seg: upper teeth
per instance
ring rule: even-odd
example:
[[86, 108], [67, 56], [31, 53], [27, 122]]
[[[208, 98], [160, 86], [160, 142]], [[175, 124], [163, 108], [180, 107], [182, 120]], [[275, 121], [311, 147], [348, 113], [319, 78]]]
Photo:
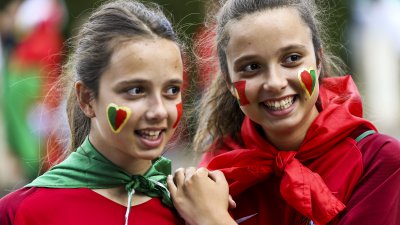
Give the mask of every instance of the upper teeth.
[[263, 103], [269, 108], [273, 110], [281, 110], [285, 109], [289, 107], [293, 104], [294, 98], [294, 96], [291, 96], [287, 97], [278, 101], [268, 100]]
[[158, 136], [159, 135], [161, 131], [146, 130], [143, 130], [141, 133], [145, 135], [154, 136]]
[[155, 131], [143, 130], [139, 132], [143, 135], [150, 136], [157, 136], [155, 137], [159, 136], [159, 135], [161, 131]]

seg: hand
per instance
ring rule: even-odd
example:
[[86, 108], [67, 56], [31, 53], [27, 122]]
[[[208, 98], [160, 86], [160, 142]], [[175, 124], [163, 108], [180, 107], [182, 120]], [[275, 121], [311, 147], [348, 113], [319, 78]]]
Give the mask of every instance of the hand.
[[222, 224], [226, 225], [231, 224], [236, 224], [229, 214], [228, 211], [228, 207], [236, 207], [235, 203], [229, 195], [229, 186], [222, 172], [220, 171], [209, 171], [203, 167], [198, 169], [191, 167], [186, 169], [180, 168], [175, 171], [174, 178], [170, 175], [167, 180], [169, 190], [176, 209], [185, 220], [187, 224], [194, 225], [215, 225]]

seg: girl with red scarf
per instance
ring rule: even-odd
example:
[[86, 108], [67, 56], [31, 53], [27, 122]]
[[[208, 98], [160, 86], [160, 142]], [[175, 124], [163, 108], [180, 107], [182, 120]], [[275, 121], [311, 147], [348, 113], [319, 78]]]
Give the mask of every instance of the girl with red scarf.
[[177, 128], [182, 111], [181, 89], [183, 82], [183, 64], [180, 44], [170, 23], [158, 7], [147, 7], [141, 3], [127, 0], [120, 0], [106, 3], [98, 8], [83, 25], [76, 39], [72, 55], [64, 71], [67, 79], [71, 83], [67, 105], [68, 116], [71, 134], [69, 150], [73, 152], [63, 161], [24, 187], [11, 193], [0, 200], [0, 225], [124, 225], [148, 225], [152, 224], [175, 225], [185, 223], [174, 208], [166, 184], [166, 178], [171, 172], [171, 161], [165, 158], [161, 154]]
[[[194, 144], [196, 150], [207, 150], [200, 165], [214, 172], [209, 172], [202, 168], [195, 172], [191, 169], [177, 171], [173, 180], [169, 179], [170, 190], [176, 207], [180, 213], [194, 224], [292, 225], [325, 224], [400, 225], [400, 145], [398, 140], [377, 132], [373, 124], [362, 118], [362, 105], [360, 96], [351, 76], [327, 77], [333, 74], [343, 74], [326, 50], [322, 39], [318, 14], [314, 1], [303, 0], [289, 1], [228, 0], [219, 11], [216, 24], [216, 51], [219, 58], [220, 72], [204, 95], [199, 113], [199, 124]], [[215, 175], [215, 169], [223, 172], [229, 185], [229, 192], [236, 203], [236, 208], [230, 210], [228, 215], [224, 179]]]

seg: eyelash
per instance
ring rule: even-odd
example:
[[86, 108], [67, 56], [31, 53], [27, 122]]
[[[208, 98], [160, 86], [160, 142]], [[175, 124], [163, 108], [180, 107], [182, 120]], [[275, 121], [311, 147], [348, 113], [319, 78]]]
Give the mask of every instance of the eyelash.
[[[144, 88], [140, 87], [133, 87], [126, 90], [126, 92], [130, 95], [134, 96], [143, 94], [144, 92]], [[137, 93], [131, 92], [134, 90], [139, 90], [139, 93]]]
[[[241, 71], [246, 72], [252, 72], [260, 68], [260, 65], [259, 65], [255, 63], [252, 63], [248, 64], [242, 67]], [[254, 68], [255, 67], [257, 68]]]
[[[284, 56], [283, 60], [282, 64], [289, 67], [293, 67], [298, 65], [299, 63], [300, 65], [300, 61], [303, 57], [302, 55], [298, 54], [292, 54], [285, 57]], [[247, 64], [246, 64], [240, 68], [240, 72], [247, 73], [252, 73], [256, 71], [262, 67], [259, 64], [255, 63], [249, 63]]]
[[[287, 65], [291, 65], [296, 64], [302, 59], [302, 56], [297, 54], [293, 54], [291, 55], [287, 56], [289, 57], [284, 58], [283, 63]], [[293, 61], [293, 57], [296, 57], [295, 61], [294, 59]], [[288, 60], [291, 60], [289, 63]]]
[[[178, 86], [172, 86], [168, 88], [166, 93], [168, 94], [166, 95], [170, 95], [175, 96], [179, 94], [180, 92], [180, 87]], [[174, 89], [175, 91], [175, 93], [169, 93], [169, 90], [171, 90]]]
[[[128, 94], [130, 96], [140, 96], [145, 94], [145, 88], [141, 87], [131, 87], [124, 90], [124, 92]], [[167, 88], [164, 94], [169, 97], [173, 96], [177, 96], [180, 92], [181, 90], [180, 86], [171, 86]]]

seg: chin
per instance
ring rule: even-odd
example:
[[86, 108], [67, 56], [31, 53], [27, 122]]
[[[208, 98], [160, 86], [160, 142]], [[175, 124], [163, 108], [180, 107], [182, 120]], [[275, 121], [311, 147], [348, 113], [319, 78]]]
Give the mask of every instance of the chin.
[[137, 155], [136, 153], [136, 157], [145, 160], [153, 160], [161, 156], [162, 154], [162, 149], [154, 149], [150, 150], [141, 150]]

